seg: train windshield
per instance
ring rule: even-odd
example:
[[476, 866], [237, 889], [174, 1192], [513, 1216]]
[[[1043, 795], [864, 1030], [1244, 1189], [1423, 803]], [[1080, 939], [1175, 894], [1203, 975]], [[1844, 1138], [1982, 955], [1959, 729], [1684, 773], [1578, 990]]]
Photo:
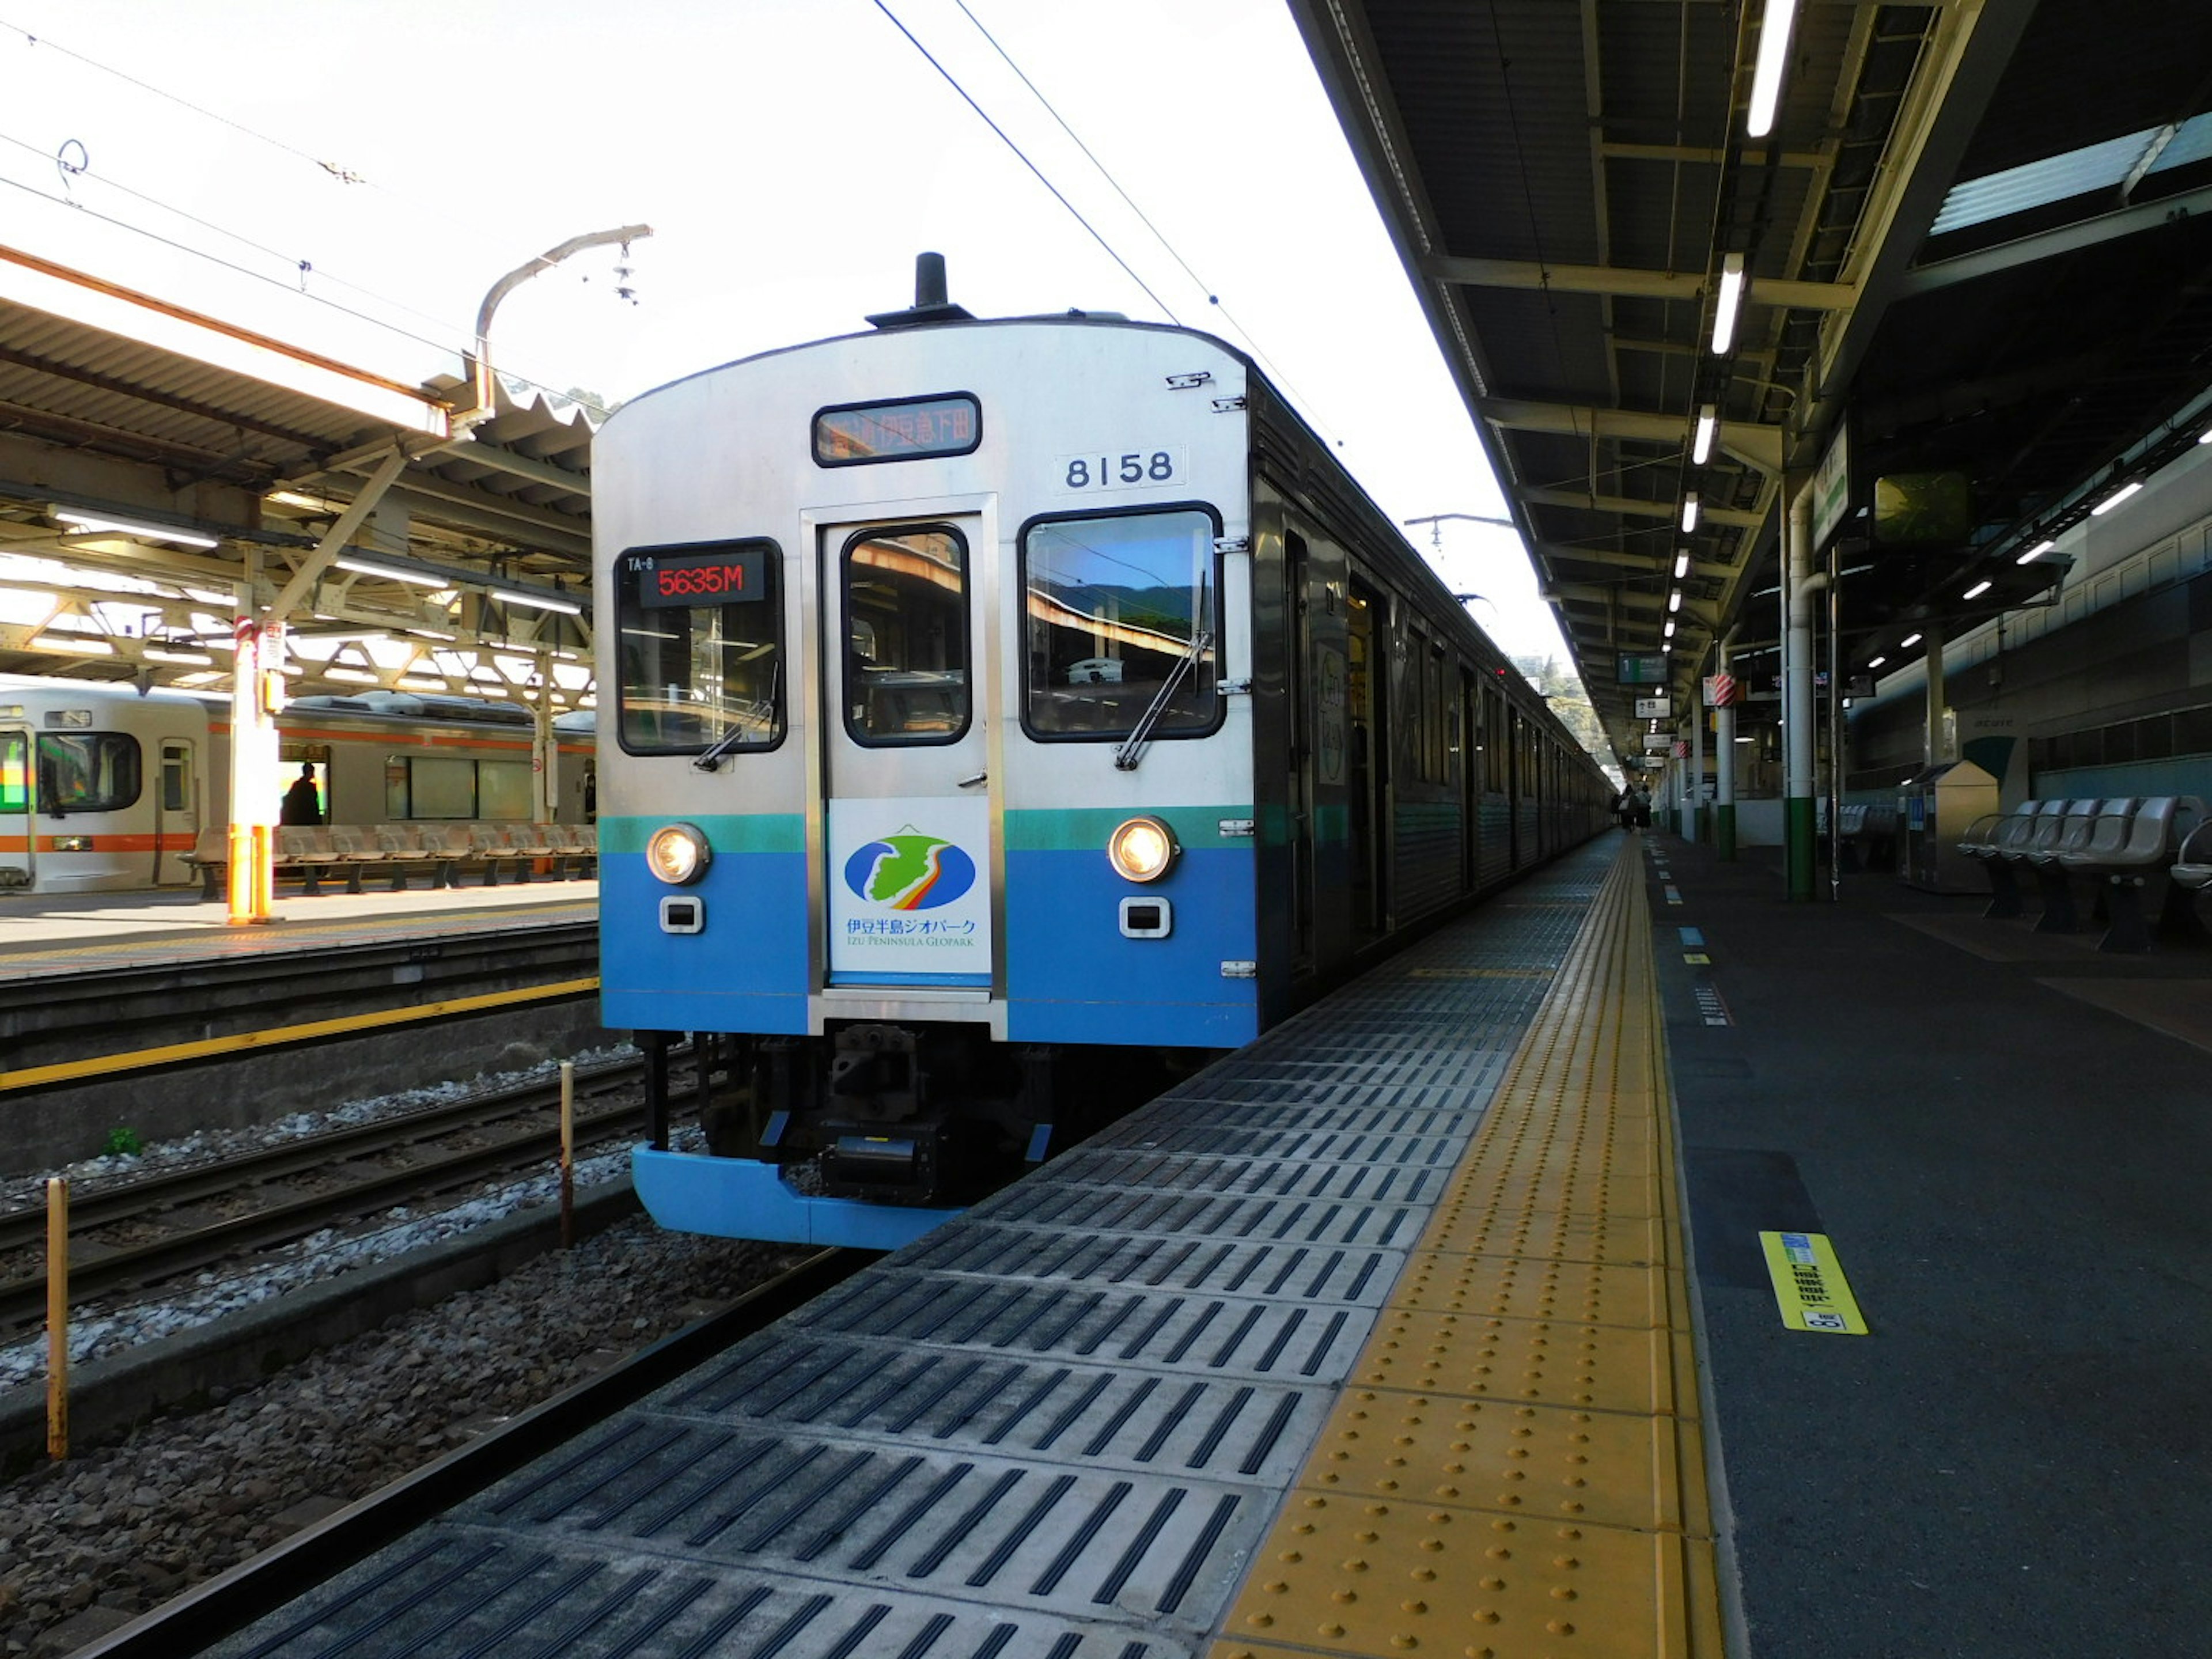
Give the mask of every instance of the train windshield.
[[1021, 553], [1026, 595], [1026, 726], [1035, 736], [1110, 738], [1129, 734], [1170, 682], [1175, 682], [1153, 732], [1159, 738], [1212, 731], [1220, 719], [1216, 681], [1218, 651], [1217, 522], [1208, 512], [1185, 508], [1043, 520], [1028, 526]]
[[124, 811], [137, 803], [142, 790], [142, 751], [137, 739], [124, 732], [82, 732], [64, 734], [43, 732], [37, 741], [40, 811], [49, 815]]
[[616, 560], [621, 692], [618, 733], [623, 749], [633, 754], [698, 754], [712, 746], [720, 753], [773, 747], [783, 736], [783, 623], [779, 592], [780, 552], [771, 543], [750, 541], [629, 550]]

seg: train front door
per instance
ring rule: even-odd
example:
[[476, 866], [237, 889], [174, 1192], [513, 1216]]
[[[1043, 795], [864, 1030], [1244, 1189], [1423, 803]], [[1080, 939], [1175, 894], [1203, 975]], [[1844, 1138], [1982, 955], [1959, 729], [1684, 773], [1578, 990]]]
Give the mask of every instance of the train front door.
[[190, 740], [164, 738], [160, 745], [160, 771], [155, 803], [156, 818], [154, 880], [156, 885], [188, 884], [194, 879], [192, 867], [183, 860], [195, 848], [200, 827], [199, 795], [195, 746]]
[[969, 516], [927, 521], [832, 527], [823, 532], [822, 625], [823, 629], [827, 977], [831, 987], [988, 988], [994, 981], [992, 819], [986, 724], [992, 707], [979, 594], [980, 520]]
[[28, 888], [33, 884], [33, 734], [29, 727], [0, 725], [0, 890]]

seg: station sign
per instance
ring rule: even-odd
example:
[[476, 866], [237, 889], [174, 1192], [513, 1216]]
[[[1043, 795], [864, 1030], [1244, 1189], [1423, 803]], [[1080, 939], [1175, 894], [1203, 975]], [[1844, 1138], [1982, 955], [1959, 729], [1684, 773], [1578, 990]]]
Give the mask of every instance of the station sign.
[[1668, 659], [1665, 653], [1620, 653], [1617, 658], [1617, 684], [1664, 685], [1669, 678], [1668, 672]]
[[1668, 719], [1672, 714], [1670, 696], [1656, 696], [1634, 698], [1635, 717], [1640, 719]]
[[1667, 756], [1672, 753], [1674, 740], [1669, 733], [1647, 733], [1644, 738], [1644, 753]]

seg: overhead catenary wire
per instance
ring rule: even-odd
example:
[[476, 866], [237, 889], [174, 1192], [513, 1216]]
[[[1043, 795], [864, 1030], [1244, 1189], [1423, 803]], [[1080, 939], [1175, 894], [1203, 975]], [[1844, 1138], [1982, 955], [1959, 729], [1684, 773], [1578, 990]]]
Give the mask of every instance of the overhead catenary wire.
[[[1084, 157], [1106, 182], [1133, 214], [1137, 216], [1137, 220], [1151, 234], [1183, 272], [1206, 295], [1206, 302], [1221, 313], [1221, 319], [1240, 335], [1252, 351], [1252, 361], [1258, 362], [1274, 385], [1283, 390], [1283, 393], [1294, 403], [1310, 410], [1310, 418], [1315, 427], [1328, 427], [1328, 422], [1318, 417], [1318, 414], [1312, 414], [1312, 405], [1296, 385], [1292, 385], [1289, 376], [1272, 360], [1259, 342], [1259, 337], [1239, 321], [1227, 306], [1221, 302], [1221, 297], [1212, 292], [1212, 287], [1190, 267], [1190, 261], [1187, 261], [1175, 247], [1175, 243], [1169, 241], [1165, 232], [1153, 223], [1150, 215], [1146, 215], [1146, 210], [1139, 206], [1128, 191], [1121, 188], [1121, 182], [1113, 177], [1113, 173], [1084, 141], [1073, 126], [1069, 126], [1066, 118], [1062, 118], [1059, 112], [1038, 86], [1013, 58], [1013, 55], [998, 42], [998, 35], [994, 35], [973, 11], [969, 11], [966, 0], [953, 0], [953, 4], [960, 8], [960, 14], [975, 27], [975, 33], [982, 36], [1000, 57], [1022, 83], [1043, 107], [1046, 114], [1051, 116], [1061, 132], [1066, 134], [1077, 149], [1084, 153]], [[1151, 299], [1176, 327], [1183, 327], [1183, 319], [1175, 313], [1175, 309], [1153, 291], [1151, 287], [1134, 270], [1098, 228], [1089, 222], [1061, 191], [1044, 173], [1044, 168], [1041, 168], [1023, 149], [1019, 143], [1015, 143], [998, 122], [994, 122], [982, 106], [952, 73], [914, 35], [914, 32], [896, 18], [884, 0], [876, 0], [876, 8], [898, 28], [898, 33], [905, 35], [915, 50], [929, 61], [929, 65], [943, 76], [971, 109], [998, 137], [1022, 162], [1037, 179], [1046, 190], [1053, 191], [1053, 199], [1060, 202], [1060, 206], [1066, 209], [1077, 223], [1089, 232], [1099, 246], [1106, 251], [1106, 255], [1127, 274], [1129, 279], [1145, 292], [1146, 296]], [[1337, 441], [1339, 445], [1344, 441]]]
[[933, 53], [907, 27], [884, 0], [874, 0], [875, 6], [1043, 185], [1109, 257], [1169, 319], [1181, 327], [1181, 320], [1172, 308], [1151, 288], [1106, 238], [1066, 196]]
[[[386, 318], [376, 316], [282, 278], [71, 199], [55, 196], [40, 187], [0, 173], [0, 183], [171, 250], [202, 260], [264, 284], [276, 288], [442, 355], [461, 353], [460, 346], [402, 326]], [[247, 239], [126, 189], [123, 192], [275, 258], [285, 258]], [[355, 285], [319, 272], [329, 281], [435, 325], [440, 320]], [[501, 369], [502, 379], [567, 399], [570, 394], [521, 374]]]
[[[444, 354], [465, 349], [404, 329], [386, 319], [309, 292], [303, 279], [309, 275], [402, 314], [465, 338], [469, 331], [451, 319], [438, 318], [374, 290], [333, 276], [308, 259], [270, 248], [248, 237], [80, 166], [64, 167], [70, 176], [90, 178], [135, 200], [288, 264], [287, 283], [298, 282], [297, 291], [331, 309]], [[0, 29], [20, 36], [27, 46], [49, 51], [300, 161], [342, 185], [365, 187], [415, 213], [439, 218], [441, 234], [448, 234], [452, 221], [354, 171], [39, 33], [9, 19], [0, 17]], [[274, 283], [274, 278], [109, 215], [92, 214], [101, 222], [254, 278]], [[46, 199], [89, 212], [70, 194], [56, 197], [13, 179], [5, 180]], [[569, 395], [547, 384], [502, 369], [506, 378], [558, 396]], [[11, 137], [0, 136], [46, 161], [56, 159], [43, 148]]]
[[1301, 404], [1307, 402], [1261, 347], [1256, 337], [1224, 305], [1210, 283], [1205, 281], [1056, 108], [1053, 103], [963, 0], [953, 0], [957, 8], [1164, 251], [1223, 318], [1249, 345], [1254, 357], [1278, 386]]

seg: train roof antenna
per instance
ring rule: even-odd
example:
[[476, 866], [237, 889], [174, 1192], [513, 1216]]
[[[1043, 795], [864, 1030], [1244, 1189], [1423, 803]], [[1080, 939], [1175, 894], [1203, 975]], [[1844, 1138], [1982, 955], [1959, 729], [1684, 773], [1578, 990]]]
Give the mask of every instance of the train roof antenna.
[[910, 309], [869, 315], [865, 319], [878, 330], [972, 319], [972, 314], [963, 307], [948, 301], [944, 256], [935, 252], [924, 252], [916, 256], [915, 301]]

